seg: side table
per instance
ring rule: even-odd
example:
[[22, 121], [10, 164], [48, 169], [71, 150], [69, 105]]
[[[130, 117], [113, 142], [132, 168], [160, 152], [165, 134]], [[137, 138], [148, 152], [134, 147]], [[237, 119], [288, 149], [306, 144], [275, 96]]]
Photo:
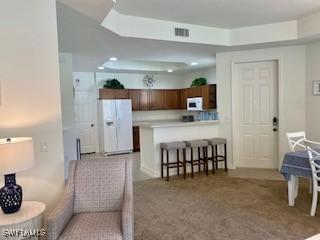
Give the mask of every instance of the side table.
[[[43, 214], [46, 208], [44, 203], [33, 201], [24, 201], [19, 211], [15, 213], [11, 214], [4, 214], [0, 209], [0, 240], [9, 240], [24, 239], [29, 238], [34, 233], [40, 236], [32, 236], [31, 239], [38, 239], [44, 232], [44, 230], [41, 230], [44, 226]], [[10, 234], [10, 236], [7, 235]]]

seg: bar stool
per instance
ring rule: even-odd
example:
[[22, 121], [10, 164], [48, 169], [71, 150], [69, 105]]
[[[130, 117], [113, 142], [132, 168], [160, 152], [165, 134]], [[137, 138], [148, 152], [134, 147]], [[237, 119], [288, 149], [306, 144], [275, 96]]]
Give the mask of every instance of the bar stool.
[[[186, 143], [187, 147], [191, 149], [191, 154], [190, 161], [185, 160], [187, 161], [186, 162], [191, 164], [191, 176], [193, 179], [194, 175], [194, 166], [198, 166], [199, 172], [201, 171], [201, 165], [203, 165], [206, 173], [208, 176], [208, 153], [207, 155], [209, 145], [207, 141], [203, 140], [193, 140], [191, 141], [186, 141]], [[193, 149], [196, 148], [197, 148], [198, 152], [198, 159], [195, 160], [193, 154]], [[201, 159], [201, 149], [202, 151], [202, 155], [203, 157]]]
[[[215, 169], [218, 169], [218, 162], [220, 161], [224, 161], [225, 168], [225, 172], [227, 172], [227, 140], [223, 138], [214, 138], [210, 139], [206, 139], [206, 140], [209, 144], [211, 147], [212, 152], [212, 156], [207, 159], [210, 160], [211, 160], [213, 169], [212, 170], [214, 175], [214, 163], [215, 165]], [[224, 155], [218, 155], [218, 146], [220, 145], [224, 145]]]
[[[166, 166], [166, 173], [167, 181], [169, 181], [169, 169], [172, 168], [177, 168], [177, 174], [179, 177], [180, 173], [180, 167], [183, 167], [183, 174], [185, 179], [186, 177], [186, 162], [185, 164], [186, 156], [186, 143], [184, 142], [169, 142], [165, 143], [160, 143], [161, 153], [161, 178], [163, 178], [163, 167]], [[170, 162], [169, 157], [169, 151], [172, 150], [176, 150], [177, 157], [175, 162]], [[181, 162], [180, 159], [179, 153], [181, 149], [183, 152], [183, 159]], [[166, 151], [166, 162], [164, 162], [164, 151]]]

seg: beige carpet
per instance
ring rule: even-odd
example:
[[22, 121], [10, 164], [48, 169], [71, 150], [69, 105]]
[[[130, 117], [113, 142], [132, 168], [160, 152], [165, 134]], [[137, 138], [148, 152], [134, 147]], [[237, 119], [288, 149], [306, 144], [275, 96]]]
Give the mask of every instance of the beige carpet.
[[232, 178], [221, 173], [214, 176], [196, 175], [194, 179], [171, 178], [169, 182], [158, 179], [147, 180], [134, 183], [135, 219], [135, 240], [170, 240], [191, 239], [202, 240], [227, 239], [250, 240], [304, 239], [320, 232], [320, 205], [317, 217], [310, 217], [309, 212], [311, 204], [311, 197], [308, 193], [308, 186], [306, 181], [302, 182], [299, 194], [295, 207], [288, 207], [287, 202], [287, 186], [285, 181], [278, 181]]

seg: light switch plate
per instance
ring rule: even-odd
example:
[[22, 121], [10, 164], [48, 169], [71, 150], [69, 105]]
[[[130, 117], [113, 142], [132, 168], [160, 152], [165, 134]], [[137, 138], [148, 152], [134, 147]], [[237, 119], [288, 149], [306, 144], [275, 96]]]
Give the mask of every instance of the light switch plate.
[[40, 152], [48, 152], [48, 144], [44, 142], [41, 142], [40, 145]]

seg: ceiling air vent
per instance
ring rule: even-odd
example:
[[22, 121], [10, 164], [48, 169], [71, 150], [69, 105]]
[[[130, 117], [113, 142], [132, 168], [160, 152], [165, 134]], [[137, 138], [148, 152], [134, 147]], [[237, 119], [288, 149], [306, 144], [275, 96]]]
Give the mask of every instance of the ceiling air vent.
[[189, 37], [189, 29], [181, 28], [175, 28], [175, 36], [184, 37]]

